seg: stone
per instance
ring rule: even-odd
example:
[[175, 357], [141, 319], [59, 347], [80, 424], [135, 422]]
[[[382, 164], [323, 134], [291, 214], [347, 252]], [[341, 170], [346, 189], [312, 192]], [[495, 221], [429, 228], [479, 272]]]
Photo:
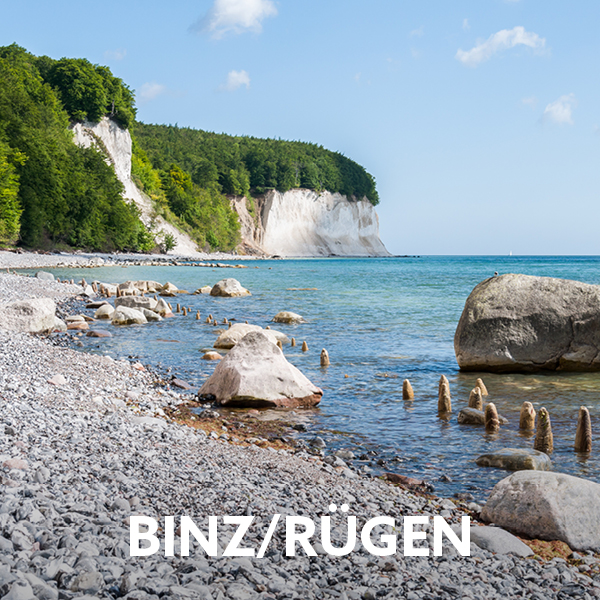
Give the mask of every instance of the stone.
[[167, 316], [172, 315], [171, 309], [168, 303], [164, 299], [160, 298], [152, 310], [156, 313], [163, 317]]
[[288, 362], [282, 352], [272, 341], [266, 331], [251, 331], [242, 339], [216, 367], [213, 373], [200, 389], [199, 396], [214, 396], [220, 404], [229, 406], [252, 407], [292, 407], [313, 406], [319, 403], [323, 394], [322, 390], [314, 385], [294, 366]]
[[112, 325], [119, 325], [144, 324], [148, 321], [147, 320], [143, 313], [135, 309], [123, 306], [119, 306], [115, 311], [112, 318]]
[[550, 453], [553, 451], [553, 436], [551, 427], [551, 423], [548, 411], [543, 406], [538, 413], [536, 435], [533, 448], [541, 452]]
[[84, 322], [85, 320], [84, 316], [82, 315], [71, 315], [64, 318], [68, 325], [70, 323]]
[[242, 297], [251, 295], [249, 291], [241, 286], [240, 282], [232, 278], [227, 278], [216, 283], [212, 288], [210, 294], [211, 296], [230, 297]]
[[101, 329], [95, 329], [87, 332], [86, 337], [101, 338], [108, 338], [112, 337], [112, 335], [109, 331]]
[[43, 333], [53, 331], [55, 324], [55, 314], [56, 306], [53, 300], [49, 298], [39, 298], [13, 302], [0, 305], [0, 328], [10, 331], [32, 333]]
[[52, 385], [59, 386], [64, 386], [67, 382], [66, 378], [61, 374], [57, 374], [47, 381]]
[[6, 595], [2, 596], [2, 600], [36, 600], [36, 596], [35, 596], [31, 587], [27, 581], [21, 580], [16, 580], [12, 585], [9, 592]]
[[582, 405], [579, 411], [578, 418], [575, 441], [575, 452], [589, 453], [592, 449], [592, 433], [590, 415], [588, 409]]
[[561, 279], [514, 274], [507, 274], [488, 279], [477, 285], [468, 298], [458, 324], [454, 340], [456, 358], [461, 369], [500, 372], [531, 372], [545, 370], [584, 371], [600, 371], [600, 286]]
[[192, 386], [190, 385], [186, 382], [185, 381], [178, 378], [172, 378], [170, 382], [171, 385], [181, 389], [188, 390], [192, 389]]
[[169, 282], [168, 282], [163, 285], [162, 285], [160, 289], [161, 293], [165, 292], [170, 294], [174, 294], [178, 292], [180, 290], [175, 285]]
[[520, 415], [519, 428], [522, 430], [535, 430], [535, 425], [536, 413], [533, 406], [529, 401], [525, 401], [522, 406], [520, 410]]
[[101, 307], [109, 304], [107, 301], [103, 300], [101, 301], [95, 301], [86, 303], [85, 308], [88, 309], [98, 309]]
[[414, 398], [414, 392], [409, 380], [405, 379], [403, 382], [402, 393], [403, 400], [413, 400]]
[[527, 545], [518, 538], [507, 531], [499, 527], [481, 526], [470, 526], [470, 541], [485, 550], [498, 554], [512, 554], [522, 557], [532, 556], [535, 553]]
[[63, 320], [58, 317], [55, 316], [55, 323], [53, 331], [56, 332], [66, 332], [67, 330], [67, 325]]
[[123, 306], [140, 310], [144, 308], [152, 310], [156, 307], [157, 301], [152, 298], [143, 296], [123, 296], [115, 299], [115, 309], [120, 306]]
[[205, 352], [201, 358], [203, 359], [201, 360], [222, 360], [223, 356], [217, 352], [211, 351], [207, 352]]
[[52, 273], [41, 271], [40, 271], [36, 273], [35, 277], [41, 280], [46, 281], [54, 281], [55, 279], [54, 275]]
[[83, 321], [77, 321], [73, 322], [67, 323], [67, 330], [81, 331], [85, 331], [89, 329], [89, 326], [87, 322]]
[[481, 391], [482, 396], [486, 396], [488, 395], [488, 391], [486, 386], [481, 378], [477, 378], [475, 387], [479, 387]]
[[146, 318], [148, 322], [157, 322], [162, 321], [162, 317], [156, 312], [152, 310], [146, 308], [142, 308], [141, 311], [142, 313]]
[[[115, 309], [108, 303], [98, 308], [94, 314], [94, 318], [99, 319], [112, 319], [113, 313], [114, 315]], [[116, 298], [116, 300], [120, 300], [122, 298]]]
[[[485, 425], [485, 412], [470, 408], [463, 408], [459, 413], [457, 421], [460, 424], [481, 425]], [[499, 424], [508, 424], [508, 420], [501, 416], [498, 416]]]
[[486, 405], [484, 413], [484, 422], [486, 431], [493, 433], [498, 432], [500, 423], [498, 418], [498, 414], [494, 403], [490, 403]]
[[200, 288], [199, 288], [192, 293], [195, 295], [206, 294], [210, 294], [212, 287], [210, 286], [204, 286]]
[[2, 466], [8, 469], [27, 470], [29, 466], [26, 460], [16, 458], [6, 459], [2, 464]]
[[547, 471], [551, 469], [552, 465], [551, 459], [547, 454], [534, 450], [526, 449], [504, 448], [503, 449], [480, 456], [475, 461], [478, 466], [498, 468], [512, 471], [529, 470], [536, 470]]
[[600, 551], [600, 484], [561, 473], [538, 471], [518, 471], [497, 483], [481, 513], [483, 519], [520, 534], [526, 535], [532, 538], [546, 540], [558, 540], [566, 543], [571, 549]]
[[468, 404], [468, 408], [473, 408], [477, 410], [483, 410], [482, 390], [477, 386], [470, 392]]
[[279, 311], [272, 320], [272, 321], [277, 323], [296, 324], [306, 323], [306, 321], [301, 315], [288, 311]]
[[273, 344], [276, 344], [279, 339], [282, 342], [288, 342], [288, 338], [283, 333], [273, 330], [263, 330], [260, 326], [240, 323], [237, 323], [226, 330], [222, 332], [214, 343], [214, 347], [220, 349], [232, 349], [244, 336], [253, 331], [261, 331], [271, 340]]

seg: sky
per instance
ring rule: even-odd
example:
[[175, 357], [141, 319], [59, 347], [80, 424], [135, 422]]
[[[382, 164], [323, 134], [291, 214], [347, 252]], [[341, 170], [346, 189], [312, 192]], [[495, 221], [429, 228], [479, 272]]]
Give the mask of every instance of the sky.
[[392, 254], [525, 255], [548, 254], [600, 254], [600, 79], [598, 71], [600, 55], [600, 2], [540, 0], [222, 0], [145, 1], [23, 0], [3, 3], [0, 25], [0, 45], [17, 43], [36, 55], [83, 57], [96, 64], [107, 65], [135, 91], [139, 121], [172, 124], [231, 134], [308, 141], [342, 153], [364, 166], [376, 179], [381, 203], [377, 206], [382, 240]]

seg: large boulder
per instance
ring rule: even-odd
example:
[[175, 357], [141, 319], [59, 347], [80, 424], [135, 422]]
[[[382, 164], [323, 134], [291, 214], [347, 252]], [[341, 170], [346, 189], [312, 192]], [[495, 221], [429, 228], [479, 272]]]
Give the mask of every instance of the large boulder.
[[530, 372], [542, 370], [600, 371], [600, 286], [553, 278], [511, 274], [489, 278], [474, 288], [467, 300], [456, 331], [454, 341], [456, 357], [461, 370], [505, 372]]
[[115, 310], [112, 316], [112, 325], [119, 325], [144, 324], [148, 322], [146, 318], [142, 312], [135, 309], [124, 306], [118, 306]]
[[55, 313], [56, 307], [54, 301], [49, 298], [40, 298], [23, 300], [0, 305], [0, 328], [11, 331], [34, 333], [41, 333], [53, 331], [55, 327]]
[[256, 325], [237, 323], [230, 328], [222, 332], [214, 343], [214, 348], [225, 349], [231, 349], [249, 333], [255, 331], [259, 331], [265, 334], [272, 343], [276, 344], [278, 340], [285, 344], [289, 341], [286, 335], [275, 330], [266, 330]]
[[563, 541], [573, 549], [600, 551], [600, 484], [587, 480], [560, 473], [537, 471], [518, 471], [497, 483], [481, 513], [482, 519], [532, 538]]
[[228, 278], [220, 281], [213, 286], [210, 293], [211, 296], [232, 297], [239, 297], [251, 295], [249, 291], [241, 286], [240, 282], [232, 278]]
[[147, 309], [152, 310], [157, 306], [157, 301], [150, 297], [140, 296], [122, 296], [115, 299], [115, 303], [114, 301], [115, 308], [119, 306], [124, 306], [135, 309], [140, 310], [144, 308]]
[[212, 374], [199, 391], [199, 396], [213, 398], [222, 405], [245, 407], [309, 407], [320, 403], [323, 392], [309, 381], [298, 369], [287, 361], [279, 347], [274, 344], [265, 331], [254, 331], [247, 334], [228, 354], [217, 366]]
[[550, 470], [552, 466], [551, 459], [546, 453], [535, 450], [527, 449], [505, 448], [500, 450], [479, 456], [475, 461], [478, 466], [487, 467], [491, 467], [513, 471], [528, 470]]
[[[94, 312], [94, 319], [111, 319], [113, 315], [115, 310], [113, 306], [109, 304], [104, 304]], [[119, 299], [121, 298], [116, 298]]]

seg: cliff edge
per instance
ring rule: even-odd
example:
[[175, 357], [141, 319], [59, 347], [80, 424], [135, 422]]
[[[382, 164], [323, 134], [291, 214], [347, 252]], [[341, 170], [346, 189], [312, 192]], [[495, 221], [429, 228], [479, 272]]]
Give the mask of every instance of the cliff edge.
[[232, 199], [232, 206], [239, 215], [243, 240], [242, 250], [249, 253], [263, 253], [288, 257], [331, 256], [390, 256], [379, 237], [379, 222], [374, 206], [367, 200], [351, 201], [339, 193], [321, 192], [305, 189], [294, 189], [284, 193], [272, 190], [256, 199], [255, 216], [249, 213], [247, 199], [237, 197]]

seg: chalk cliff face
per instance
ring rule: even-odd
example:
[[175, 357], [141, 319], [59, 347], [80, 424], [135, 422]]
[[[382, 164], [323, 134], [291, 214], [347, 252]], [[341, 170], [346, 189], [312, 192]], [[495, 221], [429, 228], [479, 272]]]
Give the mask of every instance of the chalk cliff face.
[[352, 202], [338, 193], [320, 192], [304, 189], [295, 189], [284, 193], [272, 191], [257, 199], [257, 215], [255, 219], [248, 213], [245, 199], [236, 198], [231, 203], [240, 216], [245, 247], [246, 251], [261, 250], [267, 254], [285, 256], [390, 256], [379, 237], [378, 217], [372, 204], [366, 200]]
[[[389, 256], [378, 235], [378, 218], [374, 208], [367, 200], [351, 202], [344, 196], [327, 192], [320, 193], [304, 189], [296, 189], [283, 193], [271, 191], [257, 199], [254, 215], [249, 214], [247, 198], [231, 197], [231, 204], [240, 219], [242, 241], [239, 250], [245, 254], [291, 256]], [[154, 218], [157, 231], [172, 234], [177, 242], [172, 254], [188, 256], [199, 256], [198, 248], [191, 238], [160, 217], [155, 217], [151, 199], [138, 189], [131, 177], [132, 143], [129, 131], [122, 129], [110, 119], [105, 118], [99, 123], [78, 123], [73, 126], [74, 142], [84, 147], [95, 145], [106, 152], [109, 162], [114, 166], [115, 172], [125, 189], [124, 196], [135, 203], [141, 212], [141, 219], [147, 227]]]
[[[149, 197], [139, 190], [131, 178], [132, 141], [129, 131], [121, 128], [112, 120], [104, 118], [98, 123], [78, 123], [73, 126], [74, 140], [78, 145], [85, 147], [95, 146], [105, 150], [118, 178], [125, 188], [124, 197], [134, 202], [141, 212], [141, 220], [148, 227], [153, 217], [153, 210], [152, 203]], [[194, 256], [199, 254], [195, 242], [187, 235], [176, 228], [161, 217], [155, 217], [156, 230], [171, 234], [175, 238], [176, 246], [170, 253], [185, 256]]]

